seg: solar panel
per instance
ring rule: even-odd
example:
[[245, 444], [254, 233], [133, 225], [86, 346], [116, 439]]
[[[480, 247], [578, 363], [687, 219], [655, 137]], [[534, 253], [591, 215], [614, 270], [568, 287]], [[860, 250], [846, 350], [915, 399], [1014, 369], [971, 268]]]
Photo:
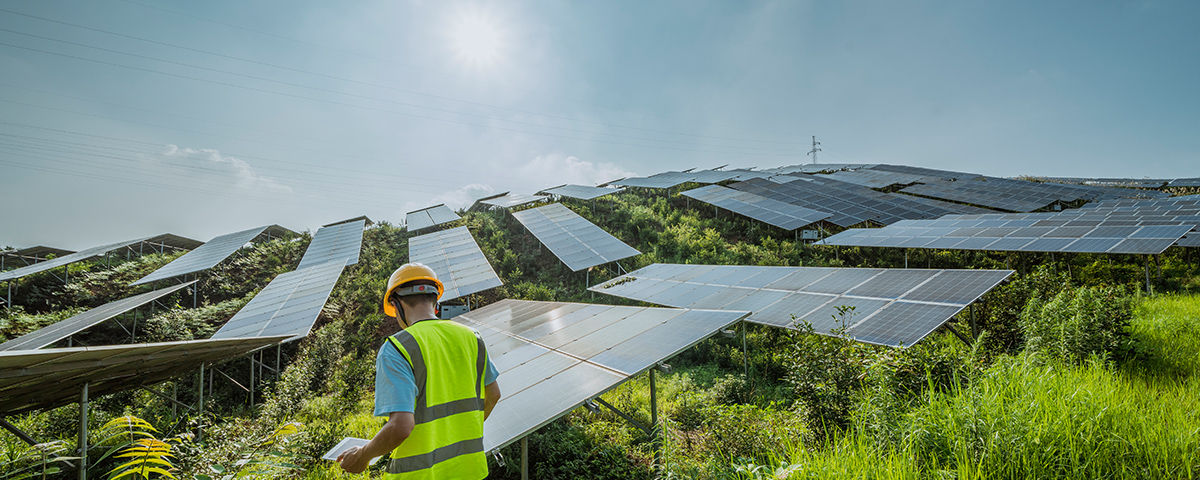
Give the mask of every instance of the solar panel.
[[[1181, 216], [1148, 214], [1123, 220], [1103, 215], [1105, 209], [1099, 207], [1084, 211], [1078, 210], [1058, 213], [946, 216], [936, 220], [915, 220], [878, 229], [850, 229], [819, 242], [826, 245], [968, 250], [1094, 253], [1157, 254], [1179, 241], [1197, 223], [1180, 224]], [[1095, 216], [1095, 220], [1083, 220], [1081, 215]]]
[[2, 344], [0, 344], [0, 351], [17, 350], [31, 350], [45, 347], [86, 329], [140, 306], [194, 284], [195, 280], [189, 282], [115, 301], [78, 314]]
[[690, 182], [696, 178], [697, 174], [692, 172], [678, 172], [670, 171], [657, 174], [647, 177], [636, 177], [628, 178], [610, 183], [611, 185], [657, 189], [666, 189]]
[[1023, 180], [981, 176], [975, 178], [952, 181], [932, 181], [904, 188], [901, 192], [979, 205], [1017, 212], [1028, 212], [1045, 208], [1059, 202], [1091, 201], [1124, 197], [1158, 198], [1167, 196], [1163, 192], [1110, 187], [1032, 182]]
[[323, 227], [317, 231], [296, 269], [300, 270], [320, 264], [330, 262], [335, 262], [341, 265], [353, 265], [358, 262], [366, 220], [358, 220], [350, 223], [344, 223]]
[[27, 266], [3, 272], [0, 272], [0, 282], [20, 278], [25, 276], [81, 261], [142, 242], [150, 237], [104, 245], [87, 249], [71, 254], [40, 262]]
[[499, 278], [467, 228], [464, 226], [411, 238], [409, 242], [409, 255], [410, 261], [422, 263], [432, 268], [444, 285], [444, 292], [441, 298], [443, 302], [503, 285]]
[[39, 409], [49, 409], [77, 402], [83, 385], [87, 384], [91, 398], [145, 385], [151, 385], [183, 374], [203, 364], [228, 360], [283, 341], [286, 337], [261, 337], [217, 340], [199, 340], [144, 344], [9, 351], [0, 352], [0, 415], [15, 415]]
[[746, 312], [694, 310], [527, 301], [507, 299], [459, 316], [453, 320], [476, 329], [487, 344], [489, 356], [500, 372], [504, 395], [485, 423], [484, 451], [493, 451], [511, 443], [636, 375], [694, 345], [745, 317]]
[[619, 260], [640, 254], [637, 250], [622, 242], [561, 204], [557, 203], [512, 214], [558, 258], [574, 272], [590, 267]]
[[1168, 183], [1167, 187], [1200, 187], [1200, 178], [1183, 178], [1179, 179], [1174, 179]]
[[838, 326], [838, 307], [855, 307], [845, 323], [849, 337], [867, 343], [903, 347], [915, 344], [1012, 274], [1012, 270], [942, 270], [676, 265], [656, 264], [624, 275], [589, 290], [625, 298], [676, 307], [750, 310], [748, 321], [786, 328], [796, 328], [800, 321], [809, 321], [816, 333], [831, 334]]
[[546, 201], [548, 198], [541, 196], [533, 196], [506, 192], [504, 193], [482, 198], [477, 200], [473, 206], [468, 210], [474, 211], [493, 207], [496, 208], [507, 209], [539, 202]]
[[685, 196], [714, 205], [789, 231], [806, 226], [830, 217], [831, 214], [797, 206], [749, 193], [714, 185], [710, 185], [682, 192]]
[[209, 269], [218, 264], [260, 235], [268, 227], [263, 226], [216, 237], [206, 243], [169, 263], [131, 284], [138, 285], [171, 278]]
[[438, 225], [451, 222], [461, 218], [448, 207], [443, 204], [438, 205], [407, 213], [406, 218], [406, 223], [408, 230], [413, 232]]
[[564, 196], [584, 200], [590, 200], [604, 196], [620, 192], [622, 189], [595, 187], [569, 184], [544, 190], [537, 193], [542, 194]]
[[308, 334], [320, 313], [339, 278], [344, 266], [335, 262], [330, 262], [278, 275], [232, 318], [213, 335], [213, 339], [259, 337], [288, 335], [287, 341], [300, 339]]

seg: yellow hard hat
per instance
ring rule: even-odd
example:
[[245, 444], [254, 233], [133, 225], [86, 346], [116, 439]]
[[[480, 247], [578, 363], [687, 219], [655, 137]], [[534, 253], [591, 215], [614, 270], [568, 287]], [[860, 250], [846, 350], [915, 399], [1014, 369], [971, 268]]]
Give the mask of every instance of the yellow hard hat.
[[[430, 281], [436, 285], [436, 294], [439, 299], [444, 292], [444, 287], [434, 271], [429, 267], [420, 263], [410, 263], [400, 266], [390, 277], [383, 299], [384, 313], [389, 316], [395, 317], [398, 313], [388, 300], [394, 291], [404, 284], [420, 280]], [[425, 290], [426, 285], [419, 285], [406, 289], [411, 291], [402, 292], [400, 295], [427, 294], [434, 292]]]

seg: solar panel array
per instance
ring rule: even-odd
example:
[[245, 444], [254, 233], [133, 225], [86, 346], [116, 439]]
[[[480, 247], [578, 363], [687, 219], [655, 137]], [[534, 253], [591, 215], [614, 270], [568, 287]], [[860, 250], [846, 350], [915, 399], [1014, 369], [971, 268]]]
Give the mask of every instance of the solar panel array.
[[408, 230], [413, 232], [427, 228], [455, 221], [461, 218], [453, 211], [448, 207], [443, 204], [438, 205], [407, 213], [406, 218], [406, 223]]
[[1194, 239], [1180, 240], [1200, 223], [1200, 196], [1149, 200], [1123, 199], [1105, 201], [1087, 205], [1083, 208], [1050, 213], [966, 215], [945, 217], [935, 220], [906, 221], [880, 229], [851, 229], [829, 238], [822, 242], [830, 245], [973, 250], [1098, 253], [1157, 254], [1176, 243], [1188, 246]]
[[924, 176], [896, 172], [892, 172], [870, 169], [858, 169], [833, 172], [824, 176], [841, 181], [871, 188], [883, 188], [895, 185], [908, 185], [922, 181], [928, 178]]
[[908, 196], [878, 192], [868, 188], [817, 175], [799, 174], [791, 181], [780, 183], [765, 179], [752, 179], [732, 184], [731, 188], [798, 206], [832, 214], [826, 221], [844, 227], [870, 222], [886, 225], [913, 218], [934, 218], [953, 213], [961, 213], [962, 209], [914, 200]]
[[614, 185], [628, 187], [633, 187], [657, 189], [668, 189], [692, 181], [694, 174], [683, 172], [665, 172], [647, 177], [639, 177], [627, 178], [610, 184]]
[[1167, 187], [1200, 187], [1200, 178], [1183, 178], [1179, 179], [1175, 179], [1168, 183]]
[[87, 384], [92, 398], [144, 385], [151, 385], [179, 375], [201, 365], [230, 359], [282, 341], [285, 337], [262, 337], [218, 340], [200, 340], [144, 344], [12, 351], [0, 352], [0, 415], [6, 416], [19, 414], [39, 409], [49, 409], [77, 402], [83, 385]]
[[460, 316], [453, 320], [477, 329], [486, 343], [489, 356], [501, 374], [504, 395], [484, 424], [484, 449], [489, 452], [504, 447], [658, 363], [694, 345], [743, 318], [746, 312], [691, 310], [526, 301], [507, 299]]
[[[621, 297], [675, 307], [752, 311], [748, 321], [786, 328], [795, 328], [793, 317], [811, 323], [816, 333], [828, 334], [843, 326], [851, 338], [861, 342], [899, 347], [911, 347], [1012, 274], [1012, 270], [940, 270], [734, 266], [655, 264], [609, 281], [590, 290]], [[838, 318], [838, 307], [854, 307], [851, 317], [842, 324]]]
[[262, 226], [216, 237], [193, 250], [131, 284], [138, 285], [171, 278], [209, 269], [215, 266], [261, 234], [268, 227]]
[[901, 191], [906, 193], [978, 205], [1016, 212], [1029, 212], [1047, 207], [1058, 202], [1092, 201], [1125, 197], [1160, 198], [1168, 195], [1162, 192], [1108, 187], [1043, 183], [993, 177], [980, 177], [976, 179], [934, 182], [907, 187]]
[[410, 261], [424, 264], [432, 268], [444, 286], [444, 292], [441, 298], [442, 302], [461, 297], [503, 285], [501, 281], [467, 228], [464, 226], [411, 238], [409, 242], [409, 255]]
[[549, 205], [514, 213], [515, 217], [543, 244], [561, 261], [574, 271], [619, 260], [640, 254], [637, 250], [624, 243], [561, 204], [556, 203]]
[[188, 282], [122, 299], [94, 308], [4, 343], [0, 345], [0, 351], [19, 350], [32, 350], [45, 347], [86, 329], [138, 307], [189, 286], [195, 283], [195, 280]]
[[320, 228], [315, 234], [299, 264], [297, 270], [303, 269], [324, 263], [333, 262], [343, 265], [353, 265], [357, 263], [359, 258], [365, 224], [365, 220], [357, 220], [352, 222], [336, 224]]
[[831, 216], [831, 214], [793, 205], [750, 193], [715, 185], [709, 185], [681, 193], [686, 196], [763, 222], [789, 231], [810, 225]]
[[926, 177], [931, 179], [954, 180], [960, 180], [980, 177], [982, 175], [971, 173], [933, 169], [903, 165], [877, 164], [869, 167], [870, 169], [875, 170], [899, 173]]
[[91, 258], [97, 256], [103, 255], [109, 252], [142, 242], [145, 238], [119, 242], [87, 249], [71, 254], [40, 262], [27, 266], [3, 272], [0, 272], [0, 282], [19, 278]]
[[585, 186], [568, 184], [544, 190], [537, 193], [542, 194], [562, 196], [584, 200], [590, 200], [604, 196], [620, 192], [622, 189]]
[[330, 262], [278, 275], [232, 318], [213, 335], [212, 339], [259, 337], [286, 335], [289, 341], [302, 338], [308, 334], [323, 308], [345, 265], [337, 262]]

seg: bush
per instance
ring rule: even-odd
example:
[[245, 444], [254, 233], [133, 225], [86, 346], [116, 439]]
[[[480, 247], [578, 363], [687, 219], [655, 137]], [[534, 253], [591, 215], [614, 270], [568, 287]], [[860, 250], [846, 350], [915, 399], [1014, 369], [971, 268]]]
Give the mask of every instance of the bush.
[[1124, 287], [1082, 287], [1064, 290], [1047, 302], [1037, 298], [1031, 299], [1021, 316], [1021, 326], [1025, 341], [1025, 349], [1076, 364], [1082, 363], [1088, 356], [1095, 354], [1107, 357], [1124, 356], [1132, 352], [1132, 345], [1128, 331], [1132, 316], [1132, 301]]
[[[868, 346], [858, 343], [843, 335], [843, 329], [835, 330], [835, 336], [820, 335], [813, 333], [811, 324], [802, 321], [801, 328], [806, 334], [799, 336], [792, 348], [792, 357], [788, 363], [789, 373], [786, 380], [791, 384], [810, 436], [806, 440], [810, 443], [817, 443], [826, 437], [850, 425], [852, 412], [866, 371]], [[841, 309], [843, 325], [849, 324], [853, 307]]]

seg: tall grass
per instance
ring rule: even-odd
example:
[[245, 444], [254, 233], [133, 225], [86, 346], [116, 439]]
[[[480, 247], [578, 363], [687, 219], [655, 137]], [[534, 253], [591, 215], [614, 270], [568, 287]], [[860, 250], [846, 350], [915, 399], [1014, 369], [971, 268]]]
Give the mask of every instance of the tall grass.
[[795, 443], [775, 461], [796, 466], [789, 478], [947, 478], [970, 479], [1110, 478], [1115, 479], [1200, 478], [1200, 327], [1200, 296], [1154, 298], [1139, 305], [1131, 334], [1140, 345], [1142, 356], [1118, 367], [1094, 357], [1078, 367], [1028, 354], [1002, 358], [966, 387], [947, 392], [928, 391], [924, 402], [898, 420], [898, 442], [888, 442], [866, 435], [861, 427], [829, 441], [822, 448], [810, 449]]

